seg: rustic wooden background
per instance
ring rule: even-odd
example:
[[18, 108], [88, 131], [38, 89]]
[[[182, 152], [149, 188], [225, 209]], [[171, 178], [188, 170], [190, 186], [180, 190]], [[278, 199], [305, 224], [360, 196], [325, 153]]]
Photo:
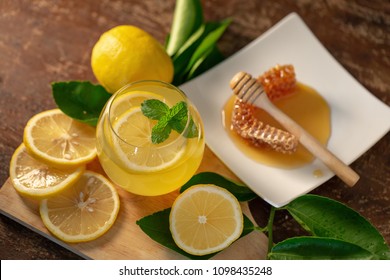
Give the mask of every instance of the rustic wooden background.
[[[114, 26], [121, 24], [137, 25], [150, 33], [162, 43], [170, 29], [175, 1], [145, 0], [119, 0], [113, 1], [77, 0], [0, 0], [0, 180], [1, 186], [8, 177], [9, 162], [15, 148], [21, 143], [24, 125], [32, 115], [55, 106], [51, 96], [50, 83], [54, 81], [73, 80], [86, 80], [95, 81], [90, 66], [90, 52], [101, 33]], [[230, 17], [234, 20], [218, 44], [225, 57], [231, 55], [260, 35], [289, 13], [297, 12], [323, 44], [338, 61], [377, 98], [390, 106], [390, 2], [386, 0], [321, 0], [317, 1], [297, 0], [245, 0], [203, 0], [203, 8], [206, 20], [218, 20]], [[331, 179], [313, 192], [336, 199], [348, 205], [370, 220], [390, 244], [390, 132], [351, 165], [362, 176], [355, 188], [346, 188], [338, 178]], [[0, 259], [79, 259], [76, 255], [0, 214]], [[278, 212], [275, 225], [275, 242], [303, 232], [284, 212]], [[260, 224], [264, 223], [269, 206], [258, 198], [250, 206], [255, 217]]]

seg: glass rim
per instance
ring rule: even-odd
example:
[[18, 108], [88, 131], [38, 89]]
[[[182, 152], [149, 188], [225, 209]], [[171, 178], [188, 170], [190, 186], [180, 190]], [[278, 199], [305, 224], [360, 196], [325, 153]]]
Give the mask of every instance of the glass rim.
[[[178, 135], [176, 139], [168, 143], [164, 144], [164, 142], [158, 144], [154, 144], [156, 149], [162, 149], [167, 148], [172, 145], [176, 143], [180, 140], [186, 139], [186, 135], [188, 132], [191, 119], [190, 105], [192, 105], [190, 101], [186, 95], [182, 90], [175, 86], [169, 83], [163, 81], [157, 80], [140, 80], [133, 82], [129, 83], [123, 86], [114, 93], [110, 99], [108, 106], [108, 120], [110, 129], [114, 136], [115, 137], [125, 144], [138, 149], [149, 148], [135, 145], [127, 141], [120, 136], [115, 130], [113, 126], [111, 111], [112, 106], [116, 99], [120, 96], [126, 93], [128, 89], [134, 86], [145, 84], [145, 85], [149, 84], [162, 86], [170, 89], [178, 93], [183, 100], [187, 106], [187, 121], [184, 130]], [[173, 131], [178, 132], [172, 129]]]

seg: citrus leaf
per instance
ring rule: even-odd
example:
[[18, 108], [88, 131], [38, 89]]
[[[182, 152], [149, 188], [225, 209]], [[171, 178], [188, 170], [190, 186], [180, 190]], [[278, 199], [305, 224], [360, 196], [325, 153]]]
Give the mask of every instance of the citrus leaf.
[[105, 90], [102, 86], [93, 84], [87, 81], [70, 81], [66, 82], [56, 82], [51, 84], [53, 97], [59, 109], [67, 115], [74, 119], [88, 124], [92, 126], [96, 126], [98, 119], [103, 108], [108, 100], [112, 95]]
[[170, 38], [170, 34], [169, 32], [166, 36], [163, 47], [165, 48], [163, 49], [166, 49], [169, 43]]
[[224, 60], [224, 57], [218, 49], [216, 45], [214, 45], [200, 58], [195, 62], [193, 66], [190, 70], [188, 74], [187, 80], [190, 80], [211, 68], [219, 63]]
[[[210, 254], [202, 256], [197, 256], [189, 254], [183, 250], [178, 247], [174, 241], [170, 231], [169, 224], [169, 217], [171, 208], [166, 209], [142, 218], [135, 223], [152, 239], [162, 245], [187, 257], [191, 259], [201, 259], [206, 260], [217, 254], [217, 253]], [[248, 234], [253, 231], [255, 227], [251, 221], [244, 214], [244, 228], [240, 238]]]
[[186, 81], [186, 75], [189, 73], [184, 70], [188, 67], [191, 58], [195, 51], [209, 33], [213, 31], [219, 27], [221, 23], [213, 22], [209, 22], [201, 25], [183, 45], [172, 58], [174, 66], [174, 81], [173, 83], [178, 85], [185, 81]]
[[178, 50], [193, 33], [193, 32], [199, 28], [203, 21], [203, 13], [201, 4], [201, 0], [176, 0], [176, 4], [173, 17], [169, 38], [167, 42], [166, 50], [169, 55], [173, 56]]
[[382, 235], [361, 215], [345, 205], [334, 200], [316, 195], [304, 195], [294, 200], [284, 207], [302, 226], [305, 229], [315, 236], [333, 238], [354, 244], [368, 251], [374, 255], [379, 259], [387, 259], [389, 254], [389, 249]]
[[216, 29], [211, 31], [202, 41], [196, 49], [191, 57], [186, 69], [185, 68], [185, 72], [188, 72], [192, 68], [196, 61], [198, 61], [205, 53], [210, 52], [210, 49], [214, 47], [217, 42], [231, 22], [231, 19], [226, 19], [217, 24], [219, 25]]
[[202, 24], [195, 32], [180, 48], [177, 52], [172, 58], [172, 59], [174, 66], [175, 75], [177, 75], [181, 73], [186, 67], [193, 53], [198, 46], [201, 42], [203, 38], [207, 35], [206, 30], [206, 24]]
[[294, 238], [287, 239], [275, 245], [272, 249], [268, 256], [270, 260], [366, 260], [371, 259], [374, 257], [372, 253], [355, 244], [340, 240], [322, 237], [296, 237]]
[[180, 190], [180, 192], [183, 192], [190, 187], [194, 185], [201, 184], [213, 184], [226, 189], [230, 192], [240, 201], [248, 201], [257, 197], [257, 195], [245, 185], [233, 181], [216, 173], [210, 172], [204, 172], [194, 175]]

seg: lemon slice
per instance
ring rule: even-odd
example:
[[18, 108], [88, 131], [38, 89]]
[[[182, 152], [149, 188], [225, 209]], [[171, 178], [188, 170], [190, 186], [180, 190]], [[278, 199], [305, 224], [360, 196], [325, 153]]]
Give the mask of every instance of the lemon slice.
[[178, 196], [173, 205], [170, 214], [170, 229], [173, 238], [178, 247], [190, 254], [195, 255], [204, 255], [217, 252], [224, 249], [237, 239], [239, 238], [243, 230], [243, 216], [239, 202], [232, 194], [225, 189], [214, 185], [197, 185], [188, 189]]
[[82, 174], [84, 167], [79, 167], [67, 170], [59, 169], [50, 166], [34, 158], [28, 153], [24, 144], [22, 144], [15, 150], [10, 163], [10, 177], [14, 187], [20, 194], [35, 198], [43, 198], [54, 195], [62, 191], [74, 183]]
[[29, 151], [38, 158], [50, 164], [58, 166], [68, 166], [81, 165], [94, 159], [96, 155], [95, 140], [95, 129], [87, 125], [74, 120], [66, 115], [59, 109], [54, 109], [42, 112], [34, 116], [28, 121], [24, 131], [24, 143]]
[[119, 117], [117, 121], [113, 123], [113, 128], [116, 134], [113, 138], [117, 153], [128, 169], [138, 172], [153, 172], [168, 168], [176, 163], [184, 155], [185, 149], [186, 139], [178, 134], [173, 130], [168, 139], [160, 144], [154, 144], [151, 140], [152, 128], [157, 122], [144, 116], [140, 107], [136, 107], [129, 110]]
[[108, 231], [114, 223], [118, 214], [120, 206], [120, 202], [118, 194], [114, 186], [103, 176], [94, 172], [86, 171], [74, 185], [57, 195], [47, 199], [42, 200], [40, 204], [40, 215], [45, 225], [51, 233], [60, 239], [67, 242], [83, 242], [93, 240], [99, 237]]
[[120, 116], [131, 108], [141, 106], [142, 102], [149, 99], [156, 99], [165, 102], [163, 96], [156, 94], [152, 92], [144, 91], [130, 91], [132, 92], [125, 93], [118, 96], [113, 102], [110, 109], [110, 114], [113, 116]]

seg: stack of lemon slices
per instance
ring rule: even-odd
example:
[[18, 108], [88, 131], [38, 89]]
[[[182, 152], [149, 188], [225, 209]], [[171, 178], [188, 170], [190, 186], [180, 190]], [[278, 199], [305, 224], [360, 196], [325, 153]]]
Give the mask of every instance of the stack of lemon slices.
[[[25, 127], [23, 142], [15, 151], [12, 157], [10, 167], [10, 177], [14, 187], [21, 195], [40, 200], [39, 210], [43, 222], [49, 231], [58, 238], [66, 242], [83, 242], [93, 240], [99, 237], [109, 230], [116, 220], [119, 211], [120, 203], [118, 194], [114, 186], [104, 176], [86, 169], [86, 164], [96, 158], [95, 139], [95, 129], [72, 119], [64, 114], [58, 108], [39, 113], [31, 118]], [[196, 185], [179, 195], [173, 203], [170, 215], [170, 231], [175, 242], [181, 249], [193, 255], [202, 255], [215, 253], [224, 249], [240, 237], [243, 230], [243, 217], [239, 202], [232, 194], [225, 189], [214, 185]]]
[[67, 242], [83, 242], [95, 239], [109, 230], [115, 221], [119, 211], [120, 201], [115, 187], [103, 176], [94, 172], [85, 170], [85, 165], [96, 157], [95, 140], [95, 129], [89, 126], [76, 121], [62, 113], [58, 108], [39, 113], [29, 120], [24, 131], [23, 143], [15, 151], [10, 162], [10, 177], [14, 187], [22, 195], [40, 200], [40, 215], [45, 225], [51, 233], [60, 239]]

